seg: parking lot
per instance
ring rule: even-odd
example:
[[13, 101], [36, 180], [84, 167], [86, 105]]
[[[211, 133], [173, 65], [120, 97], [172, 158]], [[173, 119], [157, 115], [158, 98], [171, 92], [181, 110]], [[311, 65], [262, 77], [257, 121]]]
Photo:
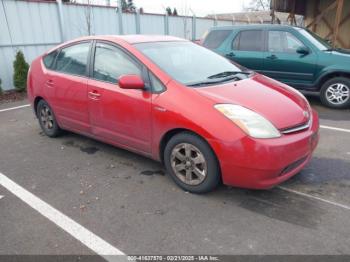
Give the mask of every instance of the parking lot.
[[0, 251], [0, 255], [25, 254], [116, 254], [120, 252], [127, 254], [316, 254], [350, 254], [350, 110], [331, 110], [321, 106], [317, 98], [309, 96], [312, 105], [319, 113], [321, 125], [319, 145], [310, 164], [292, 179], [274, 189], [266, 191], [246, 190], [222, 186], [212, 193], [201, 195], [187, 193], [178, 188], [166, 175], [161, 164], [132, 153], [69, 132], [59, 138], [51, 139], [43, 135], [30, 107], [6, 109], [28, 104], [26, 101], [0, 105], [0, 210]]

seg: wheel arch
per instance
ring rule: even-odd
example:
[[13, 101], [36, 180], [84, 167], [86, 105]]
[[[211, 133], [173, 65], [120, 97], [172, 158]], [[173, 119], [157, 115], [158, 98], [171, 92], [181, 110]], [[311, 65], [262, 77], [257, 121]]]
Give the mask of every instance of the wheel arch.
[[350, 79], [350, 72], [344, 71], [340, 71], [334, 71], [326, 73], [320, 76], [317, 82], [317, 89], [319, 92], [325, 82], [333, 78], [338, 77], [345, 77]]
[[36, 117], [37, 115], [37, 108], [39, 101], [44, 100], [44, 98], [40, 96], [36, 96], [38, 97], [35, 97], [33, 105], [34, 106], [34, 110]]
[[162, 164], [163, 162], [164, 164], [164, 151], [167, 144], [170, 140], [173, 137], [178, 134], [183, 132], [187, 132], [199, 137], [200, 138], [204, 140], [207, 143], [217, 159], [218, 163], [220, 163], [218, 160], [217, 156], [215, 151], [208, 141], [207, 139], [197, 132], [194, 131], [190, 129], [184, 128], [174, 128], [172, 129], [167, 131], [162, 137], [159, 144], [159, 158]]

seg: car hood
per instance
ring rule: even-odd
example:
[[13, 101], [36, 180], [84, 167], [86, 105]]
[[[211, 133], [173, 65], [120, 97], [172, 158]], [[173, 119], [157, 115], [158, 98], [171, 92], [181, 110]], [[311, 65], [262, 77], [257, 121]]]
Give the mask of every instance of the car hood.
[[349, 59], [350, 55], [350, 50], [346, 49], [343, 49], [339, 48], [340, 49], [337, 49], [333, 51], [332, 50], [332, 54], [343, 56], [348, 57]]
[[255, 74], [253, 77], [238, 81], [226, 83], [218, 85], [200, 88], [196, 89], [197, 92], [213, 101], [214, 104], [225, 103], [240, 105], [250, 109], [260, 114], [273, 123], [275, 127], [281, 130], [304, 124], [308, 121], [311, 113], [309, 104], [303, 95], [289, 86], [259, 74]]

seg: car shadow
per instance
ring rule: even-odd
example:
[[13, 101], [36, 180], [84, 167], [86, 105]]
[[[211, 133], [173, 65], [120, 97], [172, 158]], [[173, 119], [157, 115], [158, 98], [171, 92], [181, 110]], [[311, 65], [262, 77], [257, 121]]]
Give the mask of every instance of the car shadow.
[[[295, 225], [313, 229], [318, 227], [322, 215], [326, 214], [327, 210], [324, 203], [283, 190], [277, 187], [269, 190], [253, 190], [241, 189], [222, 185], [214, 191], [206, 194], [198, 195], [198, 197], [205, 201], [211, 202], [215, 201], [219, 205], [223, 205], [242, 208], [254, 213], [260, 215]], [[282, 185], [285, 187], [293, 187], [293, 189], [303, 186], [310, 188], [307, 192], [311, 194], [320, 190], [320, 186], [331, 185], [335, 187], [344, 188], [344, 183], [340, 182], [345, 180], [350, 182], [350, 163], [343, 160], [337, 159], [321, 158], [315, 157], [312, 161], [310, 165], [297, 175]], [[132, 166], [142, 167], [142, 171], [136, 173], [139, 175], [151, 176], [156, 175], [166, 175], [165, 170], [161, 163], [122, 149], [78, 135], [69, 132], [61, 138], [63, 146], [74, 147], [87, 154], [105, 153], [116, 161]], [[169, 188], [169, 193], [175, 185], [171, 183], [163, 185]], [[349, 191], [350, 183], [347, 183], [347, 191]], [[327, 196], [327, 191], [323, 191], [323, 196]], [[334, 167], [337, 167], [337, 172], [333, 173]], [[177, 192], [181, 193], [184, 191], [178, 190]]]

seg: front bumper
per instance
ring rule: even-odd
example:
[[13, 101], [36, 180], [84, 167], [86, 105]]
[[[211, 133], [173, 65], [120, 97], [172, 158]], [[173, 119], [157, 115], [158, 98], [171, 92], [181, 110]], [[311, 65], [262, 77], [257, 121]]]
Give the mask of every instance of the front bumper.
[[219, 161], [224, 184], [245, 188], [258, 189], [267, 189], [283, 182], [299, 172], [310, 161], [312, 154], [318, 143], [319, 137], [318, 131], [319, 127], [318, 114], [313, 110], [312, 122], [310, 127], [306, 130], [284, 135], [278, 138], [270, 139], [255, 139], [247, 136], [240, 140], [233, 143], [217, 143], [213, 146]]

